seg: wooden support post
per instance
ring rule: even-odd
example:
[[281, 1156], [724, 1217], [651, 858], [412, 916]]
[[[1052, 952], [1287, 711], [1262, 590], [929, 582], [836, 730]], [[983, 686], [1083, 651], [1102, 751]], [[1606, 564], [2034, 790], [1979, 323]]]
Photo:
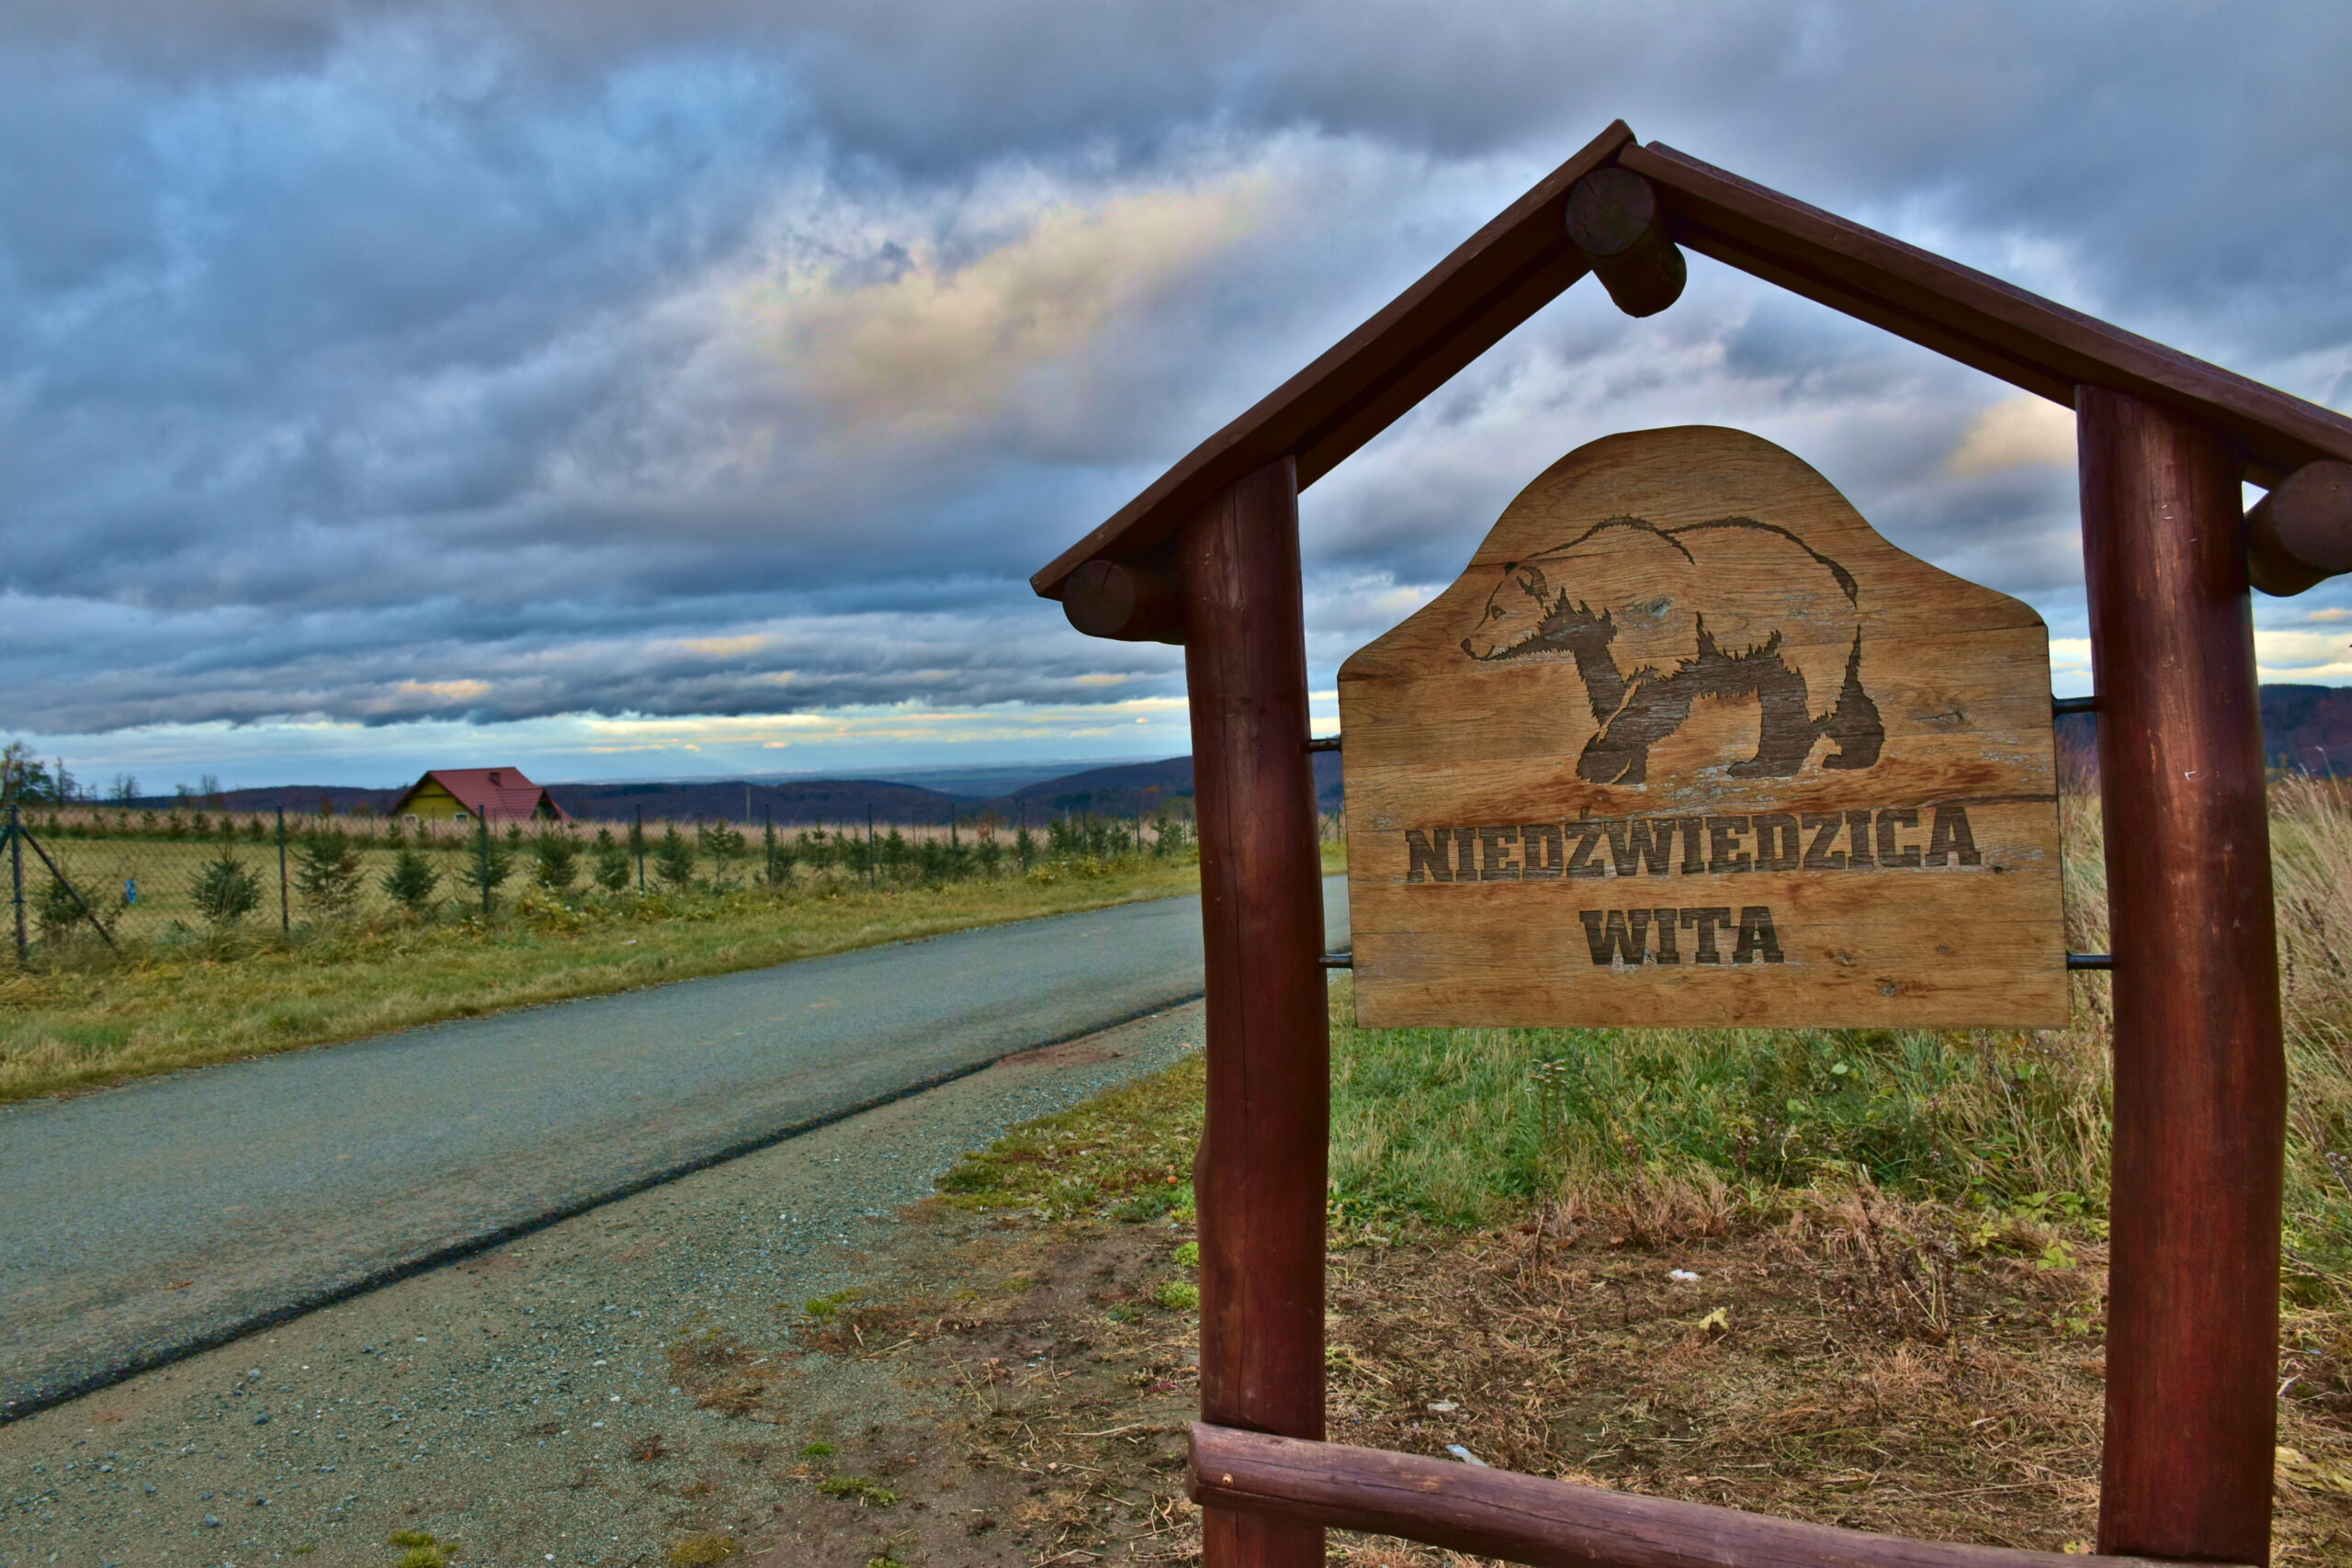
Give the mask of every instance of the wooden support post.
[[2285, 1089], [2266, 798], [2237, 460], [2218, 434], [2126, 394], [2085, 386], [2077, 391], [2078, 441], [2114, 958], [2114, 1111], [2106, 1420], [2099, 1551], [2167, 1558], [2267, 1562], [2272, 1484]]
[[[1247, 475], [1185, 523], [1180, 536], [1181, 581], [1199, 823], [1206, 975], [1208, 1112], [1194, 1176], [1201, 1246], [1201, 1380], [1204, 1421], [1307, 1439], [1323, 1436], [1325, 1382], [1323, 1338], [1329, 1049], [1319, 862], [1312, 784], [1295, 465], [1285, 457]], [[1204, 1516], [1204, 1568], [1311, 1568], [1324, 1561], [1320, 1526], [1209, 1507]]]

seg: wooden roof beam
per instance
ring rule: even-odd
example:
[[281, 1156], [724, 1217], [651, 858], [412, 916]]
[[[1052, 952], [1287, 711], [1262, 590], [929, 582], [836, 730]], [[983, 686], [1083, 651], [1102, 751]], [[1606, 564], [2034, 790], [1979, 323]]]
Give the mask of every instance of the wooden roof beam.
[[[1318, 479], [1592, 268], [1568, 232], [1568, 196], [1587, 176], [1612, 167], [1640, 175], [1654, 186], [1672, 241], [2071, 408], [2079, 385], [2104, 386], [2165, 406], [2228, 435], [2254, 481], [2270, 488], [2314, 462], [2352, 462], [2352, 419], [2206, 363], [1656, 144], [1643, 146], [1617, 121], [1341, 342], [1185, 457], [1132, 502], [1031, 578], [1038, 594], [1059, 600], [1078, 567], [1096, 558], [1150, 569], [1182, 520], [1242, 476], [1286, 455], [1295, 457], [1301, 490]], [[1647, 255], [1600, 256], [1613, 294], [1646, 310], [1664, 308], [1676, 292], [1674, 246], [1653, 244]], [[2302, 550], [2307, 566], [2352, 556], [2352, 517], [2332, 516], [2326, 551]], [[2343, 487], [2310, 487], [2313, 506]]]
[[1302, 490], [1384, 429], [1584, 274], [1587, 265], [1566, 234], [1567, 193], [1583, 175], [1606, 165], [1634, 138], [1620, 120], [1539, 183], [1362, 326], [1189, 454], [1128, 504], [1031, 579], [1037, 593], [1058, 600], [1070, 571], [1092, 558], [1146, 560], [1193, 510], [1244, 474], [1289, 453], [1296, 457]]
[[2255, 482], [2271, 486], [2307, 462], [2352, 458], [2352, 419], [2251, 380], [1653, 143], [1625, 149], [1617, 164], [1651, 180], [1666, 196], [1676, 242], [2070, 407], [2076, 385], [2100, 385], [2166, 406], [2226, 433], [2241, 449]]

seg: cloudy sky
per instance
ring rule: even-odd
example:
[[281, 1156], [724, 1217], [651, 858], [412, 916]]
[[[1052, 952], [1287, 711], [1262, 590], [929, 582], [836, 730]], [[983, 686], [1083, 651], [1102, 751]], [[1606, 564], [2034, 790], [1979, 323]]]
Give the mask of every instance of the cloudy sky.
[[[1355, 324], [1610, 121], [2316, 400], [2352, 410], [2352, 7], [2323, 4], [1328, 4], [863, 0], [334, 4], [284, 0], [0, 0], [0, 734], [23, 734], [91, 780], [393, 783], [426, 766], [513, 762], [556, 779], [878, 770], [1012, 760], [1164, 755], [1187, 750], [1177, 650], [1080, 639], [1023, 580], [1199, 440]], [[2060, 691], [2086, 689], [2086, 662], [2069, 414], [1695, 256], [1682, 303], [1632, 322], [1589, 284], [1575, 288], [1304, 498], [1313, 676], [1324, 715], [1337, 662], [1452, 578], [1512, 492], [1569, 447], [1608, 432], [1686, 422], [1740, 425], [1795, 449], [1905, 548], [2031, 601], [2050, 622]], [[2256, 609], [2266, 679], [2352, 682], [2352, 592], [2332, 586]]]

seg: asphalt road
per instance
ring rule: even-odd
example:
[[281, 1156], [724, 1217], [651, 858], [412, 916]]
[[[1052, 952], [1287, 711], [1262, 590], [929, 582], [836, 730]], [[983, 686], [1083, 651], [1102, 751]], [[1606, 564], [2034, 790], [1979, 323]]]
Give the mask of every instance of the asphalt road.
[[[1049, 1042], [1072, 1038], [1198, 996], [1202, 949], [1195, 897], [1009, 924], [143, 1080], [92, 1095], [0, 1108], [0, 1417], [3, 1421], [557, 1218]], [[1328, 945], [1345, 945], [1344, 885], [1326, 881]]]

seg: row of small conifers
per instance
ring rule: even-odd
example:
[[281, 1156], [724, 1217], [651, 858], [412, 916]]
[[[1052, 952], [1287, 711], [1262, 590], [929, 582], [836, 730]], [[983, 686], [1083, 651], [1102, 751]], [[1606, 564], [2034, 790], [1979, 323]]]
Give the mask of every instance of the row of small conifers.
[[422, 830], [379, 819], [190, 817], [174, 837], [141, 824], [130, 833], [90, 818], [28, 822], [71, 880], [71, 887], [28, 862], [24, 892], [28, 921], [46, 942], [92, 935], [92, 919], [118, 935], [334, 922], [371, 911], [424, 917], [492, 911], [530, 897], [542, 905], [612, 904], [649, 897], [674, 900], [799, 886], [896, 888], [1042, 874], [1190, 852], [1192, 822], [1170, 812], [1155, 818], [1056, 817], [1035, 826], [956, 823], [937, 829], [858, 824], [784, 828], [709, 821], [612, 825], [521, 823], [468, 831]]

